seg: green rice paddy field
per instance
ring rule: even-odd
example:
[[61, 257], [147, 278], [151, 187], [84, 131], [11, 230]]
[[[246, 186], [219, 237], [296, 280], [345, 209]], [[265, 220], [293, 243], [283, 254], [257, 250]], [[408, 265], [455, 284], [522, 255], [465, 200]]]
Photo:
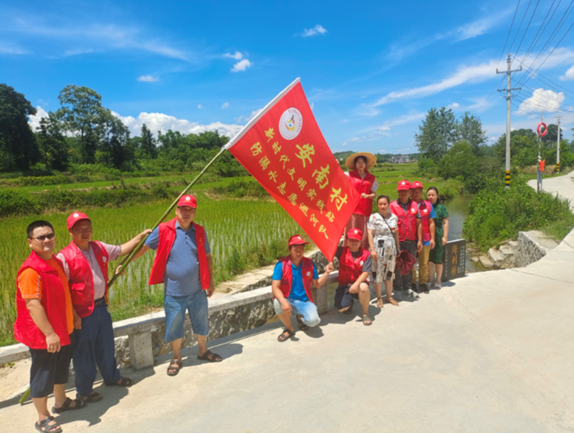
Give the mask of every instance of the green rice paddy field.
[[[196, 221], [206, 228], [214, 260], [214, 270], [216, 283], [227, 279], [249, 268], [266, 265], [287, 253], [286, 241], [293, 233], [303, 233], [299, 227], [282, 208], [273, 201], [244, 199], [240, 200], [221, 198], [216, 201], [208, 191], [219, 184], [228, 184], [230, 178], [219, 182], [198, 185], [192, 192], [198, 197], [198, 209]], [[28, 224], [36, 219], [47, 219], [54, 225], [57, 238], [57, 251], [69, 244], [70, 239], [66, 229], [67, 212], [44, 215], [32, 215], [0, 219], [0, 231], [3, 241], [0, 246], [0, 346], [14, 343], [12, 335], [15, 316], [15, 277], [20, 266], [29, 254], [25, 231]], [[127, 272], [111, 288], [111, 310], [114, 321], [136, 316], [163, 305], [163, 285], [148, 286], [147, 282], [153, 259], [152, 251], [148, 253], [129, 266]], [[148, 204], [118, 208], [97, 208], [85, 210], [93, 221], [94, 238], [112, 244], [119, 244], [128, 240], [147, 228], [152, 228], [172, 201], [166, 200]], [[415, 180], [416, 164], [384, 167], [373, 171], [380, 183], [378, 194], [388, 194], [392, 199], [396, 198], [396, 183], [402, 179]], [[457, 185], [421, 178], [426, 187], [434, 185], [452, 195], [459, 194]], [[26, 191], [41, 191], [47, 187], [25, 187]], [[58, 187], [64, 189], [76, 187], [72, 184]], [[117, 262], [111, 264], [110, 270], [116, 269]], [[106, 187], [105, 183], [98, 182], [98, 187]], [[192, 175], [184, 174], [185, 179], [191, 179]], [[176, 180], [171, 175], [168, 180]], [[136, 178], [129, 182], [137, 182]]]

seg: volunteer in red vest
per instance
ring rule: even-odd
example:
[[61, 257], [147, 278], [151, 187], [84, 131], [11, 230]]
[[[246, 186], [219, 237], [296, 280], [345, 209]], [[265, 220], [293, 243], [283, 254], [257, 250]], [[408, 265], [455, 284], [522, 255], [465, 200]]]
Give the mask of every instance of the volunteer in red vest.
[[330, 273], [334, 268], [332, 263], [328, 264], [324, 273], [319, 279], [315, 264], [311, 259], [304, 257], [305, 244], [310, 244], [297, 234], [289, 239], [288, 246], [290, 255], [279, 260], [274, 269], [272, 280], [272, 290], [274, 297], [274, 309], [284, 326], [284, 330], [278, 337], [278, 342], [283, 342], [293, 337], [295, 333], [291, 318], [292, 313], [296, 313], [299, 329], [305, 331], [318, 325], [320, 321], [317, 308], [313, 300], [311, 289], [311, 283], [318, 289], [325, 283]]
[[34, 427], [41, 432], [62, 432], [61, 428], [49, 412], [47, 406], [48, 395], [54, 392], [55, 402], [52, 412], [59, 413], [84, 407], [84, 402], [66, 397], [65, 384], [68, 379], [69, 366], [72, 355], [72, 346], [74, 323], [74, 314], [67, 280], [61, 263], [53, 254], [56, 242], [53, 226], [47, 221], [39, 220], [30, 224], [27, 229], [27, 240], [32, 252], [19, 270], [16, 281], [17, 286], [16, 299], [17, 317], [14, 327], [14, 338], [30, 348], [31, 359], [30, 380], [31, 397], [39, 417]]
[[418, 204], [417, 223], [417, 235], [418, 241], [417, 246], [419, 266], [418, 281], [418, 288], [414, 291], [419, 292], [429, 293], [428, 285], [428, 265], [430, 250], [435, 247], [435, 225], [434, 220], [436, 217], [434, 208], [430, 201], [422, 199], [423, 185], [420, 181], [416, 181], [411, 184], [412, 200]]
[[186, 310], [189, 315], [193, 331], [197, 339], [199, 349], [197, 358], [210, 362], [220, 362], [223, 358], [207, 349], [207, 336], [209, 331], [208, 316], [208, 298], [214, 293], [213, 267], [210, 247], [206, 232], [203, 227], [194, 222], [197, 206], [196, 197], [189, 195], [184, 195], [179, 199], [175, 213], [176, 218], [161, 224], [152, 233], [146, 241], [145, 245], [135, 257], [139, 257], [149, 249], [157, 250], [149, 281], [150, 285], [163, 283], [165, 287], [164, 305], [166, 321], [166, 333], [165, 340], [171, 344], [174, 355], [166, 371], [169, 376], [177, 375], [182, 365], [181, 348]]
[[[373, 203], [378, 187], [378, 183], [375, 177], [368, 170], [376, 164], [376, 156], [371, 153], [364, 152], [354, 154], [347, 158], [345, 165], [350, 171], [345, 173], [351, 183], [359, 193], [361, 198], [346, 226], [345, 233], [352, 229], [356, 228], [360, 229], [363, 235], [361, 247], [368, 250], [367, 224], [369, 217], [372, 213]], [[347, 245], [347, 239], [343, 245]]]
[[62, 261], [70, 287], [74, 309], [80, 318], [75, 333], [75, 345], [73, 357], [77, 398], [87, 402], [96, 402], [102, 399], [102, 395], [93, 390], [98, 368], [106, 385], [128, 387], [133, 384], [129, 378], [121, 376], [116, 364], [114, 334], [111, 315], [108, 311], [108, 294], [107, 287], [109, 262], [131, 252], [150, 230], [146, 230], [131, 240], [121, 245], [112, 245], [97, 241], [91, 241], [93, 232], [90, 219], [85, 213], [75, 212], [67, 218], [67, 227], [72, 239], [69, 245], [60, 251], [56, 257]]
[[334, 304], [339, 312], [350, 314], [353, 306], [353, 299], [358, 299], [362, 307], [362, 319], [364, 325], [371, 325], [372, 321], [368, 314], [368, 310], [370, 299], [370, 294], [368, 278], [372, 268], [372, 259], [369, 251], [361, 247], [361, 242], [363, 235], [360, 229], [352, 229], [347, 232], [346, 236], [348, 243], [348, 247], [338, 247], [334, 256], [339, 260], [339, 270], [338, 279], [339, 285], [336, 290]]
[[[397, 190], [399, 197], [396, 201], [392, 201], [390, 205], [390, 212], [396, 216], [398, 220], [399, 244], [400, 242], [399, 251], [406, 250], [415, 258], [417, 250], [417, 220], [418, 208], [417, 204], [410, 199], [411, 191], [411, 183], [407, 180], [403, 180], [398, 183]], [[395, 268], [395, 277], [393, 285], [396, 296], [401, 290], [405, 296], [412, 295], [412, 272], [405, 275], [400, 275], [400, 267]]]

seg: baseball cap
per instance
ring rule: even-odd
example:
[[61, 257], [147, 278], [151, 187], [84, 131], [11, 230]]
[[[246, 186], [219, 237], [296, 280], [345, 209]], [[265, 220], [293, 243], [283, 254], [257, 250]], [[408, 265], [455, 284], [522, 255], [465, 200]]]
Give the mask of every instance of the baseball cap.
[[76, 223], [81, 220], [86, 220], [90, 221], [90, 219], [85, 213], [77, 212], [73, 212], [67, 219], [67, 227], [69, 231], [75, 224]]
[[357, 240], [362, 240], [362, 236], [363, 236], [362, 232], [360, 229], [352, 228], [354, 229], [350, 229], [347, 233], [347, 238]]
[[416, 181], [412, 183], [410, 188], [413, 189], [420, 188], [424, 188], [422, 183], [420, 181]]
[[310, 243], [306, 241], [299, 235], [292, 235], [294, 236], [290, 237], [288, 244], [288, 248], [289, 247], [293, 245], [309, 244]]
[[179, 200], [177, 206], [179, 207], [183, 206], [187, 206], [195, 208], [197, 208], [197, 202], [195, 197], [190, 195], [183, 195]]
[[399, 182], [397, 187], [397, 191], [408, 190], [412, 189], [411, 188], [411, 185], [409, 181], [407, 180], [403, 180]]

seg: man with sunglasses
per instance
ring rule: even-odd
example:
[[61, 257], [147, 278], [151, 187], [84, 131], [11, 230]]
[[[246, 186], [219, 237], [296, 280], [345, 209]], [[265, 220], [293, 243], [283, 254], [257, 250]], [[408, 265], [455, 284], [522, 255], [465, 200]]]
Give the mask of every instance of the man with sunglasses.
[[57, 254], [57, 258], [62, 261], [66, 275], [69, 281], [73, 307], [78, 316], [75, 320], [76, 338], [73, 360], [77, 398], [85, 402], [98, 402], [103, 396], [92, 389], [97, 375], [96, 366], [98, 367], [106, 385], [129, 387], [134, 383], [129, 378], [121, 376], [116, 364], [114, 335], [111, 316], [108, 311], [108, 263], [130, 253], [151, 230], [144, 231], [129, 241], [121, 245], [112, 245], [97, 241], [91, 241], [93, 231], [90, 219], [85, 213], [75, 212], [67, 218], [67, 226], [72, 239], [71, 243]]
[[15, 339], [29, 347], [32, 361], [30, 373], [31, 398], [38, 413], [38, 420], [34, 427], [41, 432], [62, 432], [61, 428], [49, 412], [47, 406], [48, 395], [54, 392], [55, 402], [52, 412], [57, 413], [82, 408], [86, 403], [66, 397], [65, 384], [68, 379], [69, 366], [72, 355], [72, 346], [74, 323], [74, 316], [68, 284], [62, 263], [53, 254], [56, 242], [53, 226], [47, 221], [39, 220], [30, 224], [27, 229], [27, 240], [32, 252], [19, 270], [17, 277], [17, 317], [14, 328]]

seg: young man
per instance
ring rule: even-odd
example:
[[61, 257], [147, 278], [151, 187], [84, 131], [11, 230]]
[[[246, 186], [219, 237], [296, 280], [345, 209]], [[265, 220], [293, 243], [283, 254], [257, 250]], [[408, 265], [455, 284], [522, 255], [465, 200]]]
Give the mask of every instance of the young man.
[[199, 348], [197, 359], [213, 362], [221, 362], [223, 358], [207, 349], [207, 336], [209, 331], [208, 316], [208, 298], [214, 293], [213, 267], [207, 235], [203, 227], [193, 222], [196, 215], [197, 203], [196, 198], [190, 195], [184, 195], [179, 199], [175, 213], [176, 218], [161, 224], [152, 233], [146, 241], [145, 245], [135, 257], [139, 257], [151, 248], [157, 251], [150, 277], [149, 285], [164, 283], [165, 287], [166, 342], [170, 342], [174, 355], [166, 371], [170, 377], [178, 374], [182, 364], [182, 359], [180, 350], [184, 333], [185, 312], [188, 311], [194, 333], [197, 339]]
[[320, 321], [317, 308], [313, 301], [311, 289], [311, 283], [318, 289], [323, 285], [334, 268], [332, 263], [328, 264], [324, 273], [319, 279], [316, 268], [312, 260], [304, 257], [305, 244], [310, 244], [303, 240], [301, 236], [295, 235], [289, 239], [288, 246], [290, 255], [279, 260], [275, 267], [272, 279], [272, 289], [274, 297], [274, 309], [284, 326], [284, 330], [278, 337], [278, 342], [283, 342], [294, 336], [295, 332], [291, 319], [292, 312], [296, 313], [299, 329], [305, 331], [318, 325]]
[[67, 280], [61, 263], [53, 254], [56, 242], [53, 226], [47, 221], [39, 220], [30, 224], [27, 229], [27, 240], [32, 252], [18, 272], [16, 297], [17, 309], [17, 317], [14, 328], [15, 339], [29, 347], [32, 361], [30, 376], [31, 397], [38, 414], [38, 420], [35, 425], [38, 431], [51, 433], [62, 432], [61, 428], [49, 412], [47, 406], [48, 395], [53, 391], [55, 398], [55, 405], [51, 410], [56, 413], [82, 408], [86, 403], [66, 397], [65, 384], [68, 379], [69, 366], [72, 355], [72, 334], [74, 327], [74, 315]]
[[107, 308], [108, 304], [108, 264], [119, 257], [130, 253], [150, 230], [145, 231], [121, 246], [105, 244], [99, 241], [91, 241], [93, 231], [89, 217], [85, 213], [75, 212], [67, 218], [67, 226], [72, 240], [68, 246], [58, 253], [57, 258], [61, 260], [70, 285], [74, 309], [80, 317], [75, 332], [76, 337], [73, 360], [77, 398], [87, 402], [95, 402], [102, 399], [102, 395], [92, 390], [97, 375], [96, 366], [98, 367], [106, 385], [115, 385], [129, 388], [133, 383], [129, 378], [121, 376], [116, 364], [114, 335], [111, 316]]
[[417, 220], [417, 248], [419, 264], [418, 283], [418, 293], [423, 292], [429, 294], [428, 284], [428, 264], [430, 251], [435, 245], [435, 226], [434, 219], [436, 216], [432, 204], [427, 200], [422, 200], [423, 185], [420, 181], [416, 181], [411, 184], [412, 197], [413, 202], [417, 203], [418, 207]]
[[[411, 193], [411, 183], [407, 180], [403, 180], [398, 183], [397, 190], [399, 197], [396, 201], [391, 202], [390, 207], [390, 211], [398, 217], [398, 226], [400, 247], [399, 251], [406, 250], [415, 258], [417, 247], [417, 222], [416, 218], [418, 211], [418, 206], [409, 197]], [[395, 271], [395, 279], [393, 284], [395, 292], [403, 290], [408, 296], [412, 289], [412, 272], [405, 275], [400, 275], [400, 266]]]
[[363, 325], [372, 325], [372, 321], [368, 314], [368, 310], [370, 299], [370, 294], [368, 278], [372, 267], [372, 257], [368, 250], [361, 247], [361, 243], [363, 235], [361, 229], [352, 229], [347, 232], [348, 247], [339, 246], [335, 254], [339, 262], [339, 272], [338, 279], [339, 285], [336, 290], [335, 299], [335, 306], [341, 313], [351, 313], [354, 298], [358, 298], [362, 307], [363, 315]]

